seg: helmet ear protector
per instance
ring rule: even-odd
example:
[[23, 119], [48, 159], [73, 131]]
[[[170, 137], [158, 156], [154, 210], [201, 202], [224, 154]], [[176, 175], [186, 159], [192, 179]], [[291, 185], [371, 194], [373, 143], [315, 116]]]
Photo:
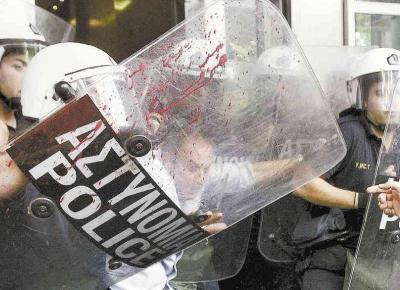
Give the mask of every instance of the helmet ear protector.
[[76, 96], [76, 92], [75, 90], [68, 82], [64, 81], [60, 81], [55, 84], [54, 87], [55, 95], [54, 93], [53, 98], [56, 102], [57, 101], [61, 100], [63, 103], [66, 103], [72, 99]]

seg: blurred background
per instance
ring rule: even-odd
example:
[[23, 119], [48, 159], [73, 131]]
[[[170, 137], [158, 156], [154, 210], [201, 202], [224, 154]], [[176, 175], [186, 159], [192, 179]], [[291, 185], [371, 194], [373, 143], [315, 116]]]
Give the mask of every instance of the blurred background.
[[[94, 45], [108, 52], [118, 61], [122, 60], [152, 41], [175, 25], [205, 6], [210, 4], [213, 0], [97, 0], [93, 1], [71, 0], [28, 0], [63, 18], [77, 27], [77, 41]], [[341, 46], [345, 45], [391, 47], [400, 49], [400, 0], [271, 0], [282, 11], [302, 45]]]
[[[208, 5], [214, 1], [206, 0], [98, 0], [92, 1], [70, 0], [28, 0], [31, 2], [51, 12], [64, 19], [71, 24], [75, 25], [77, 34], [76, 41], [93, 45], [102, 49], [109, 53], [117, 62], [121, 61], [149, 43], [181, 21], [190, 16], [203, 7]], [[290, 4], [290, 0], [274, 0], [273, 2], [282, 10], [289, 11]]]

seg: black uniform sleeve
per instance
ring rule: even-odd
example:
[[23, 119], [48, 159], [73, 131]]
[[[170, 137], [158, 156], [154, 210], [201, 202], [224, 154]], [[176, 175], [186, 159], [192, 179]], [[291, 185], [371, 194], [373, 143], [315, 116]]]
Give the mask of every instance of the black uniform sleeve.
[[343, 123], [339, 123], [339, 126], [343, 136], [346, 146], [347, 151], [345, 157], [335, 166], [324, 174], [323, 177], [325, 179], [329, 179], [331, 178], [339, 172], [343, 170], [348, 162], [349, 156], [351, 156], [352, 152], [352, 148], [354, 141], [354, 130], [352, 122], [345, 122]]

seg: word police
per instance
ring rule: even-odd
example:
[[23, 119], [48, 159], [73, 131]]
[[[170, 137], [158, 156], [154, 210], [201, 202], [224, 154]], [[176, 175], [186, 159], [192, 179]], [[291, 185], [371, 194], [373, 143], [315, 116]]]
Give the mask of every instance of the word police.
[[48, 187], [60, 189], [61, 193], [57, 192], [57, 197], [59, 208], [71, 223], [94, 243], [112, 256], [130, 265], [144, 267], [149, 265], [205, 237], [206, 233], [188, 219], [160, 188], [141, 166], [126, 155], [124, 150], [117, 140], [108, 124], [100, 119], [60, 135], [55, 138], [60, 150], [56, 152], [29, 170], [35, 182], [45, 182]]

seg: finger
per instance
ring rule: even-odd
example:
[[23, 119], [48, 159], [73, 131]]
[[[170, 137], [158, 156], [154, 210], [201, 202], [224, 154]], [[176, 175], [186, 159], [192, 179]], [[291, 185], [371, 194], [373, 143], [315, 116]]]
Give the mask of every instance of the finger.
[[384, 212], [385, 212], [386, 209], [390, 210], [388, 209], [386, 204], [381, 204], [383, 203], [379, 204], [378, 205], [380, 210]]
[[373, 185], [375, 186], [371, 186], [367, 188], [367, 192], [370, 193], [379, 193], [386, 192], [391, 189], [389, 188], [391, 187], [382, 187], [382, 185]]
[[377, 199], [378, 199], [378, 205], [381, 210], [388, 208], [387, 200], [386, 197], [387, 199], [387, 194], [380, 194]]
[[215, 213], [207, 212], [208, 218], [206, 220], [198, 224], [201, 226], [207, 225], [219, 222], [223, 219], [223, 214], [219, 212], [217, 213]]
[[389, 216], [392, 216], [392, 210], [387, 208], [383, 210], [384, 213]]
[[216, 223], [222, 221], [223, 217], [223, 214], [221, 213], [216, 213], [212, 214], [212, 215], [208, 221], [210, 223]]
[[387, 216], [392, 217], [396, 215], [396, 213], [394, 209], [385, 208], [387, 209], [383, 210], [383, 211]]
[[204, 230], [212, 234], [217, 233], [227, 228], [227, 225], [224, 223], [213, 223], [215, 224], [206, 225], [202, 227]]
[[377, 196], [378, 203], [385, 203], [387, 199], [387, 195], [386, 193], [382, 193]]
[[393, 189], [397, 191], [400, 191], [400, 183], [396, 181], [393, 180], [389, 180], [389, 181], [383, 184], [381, 184], [378, 186], [384, 189], [392, 188]]

